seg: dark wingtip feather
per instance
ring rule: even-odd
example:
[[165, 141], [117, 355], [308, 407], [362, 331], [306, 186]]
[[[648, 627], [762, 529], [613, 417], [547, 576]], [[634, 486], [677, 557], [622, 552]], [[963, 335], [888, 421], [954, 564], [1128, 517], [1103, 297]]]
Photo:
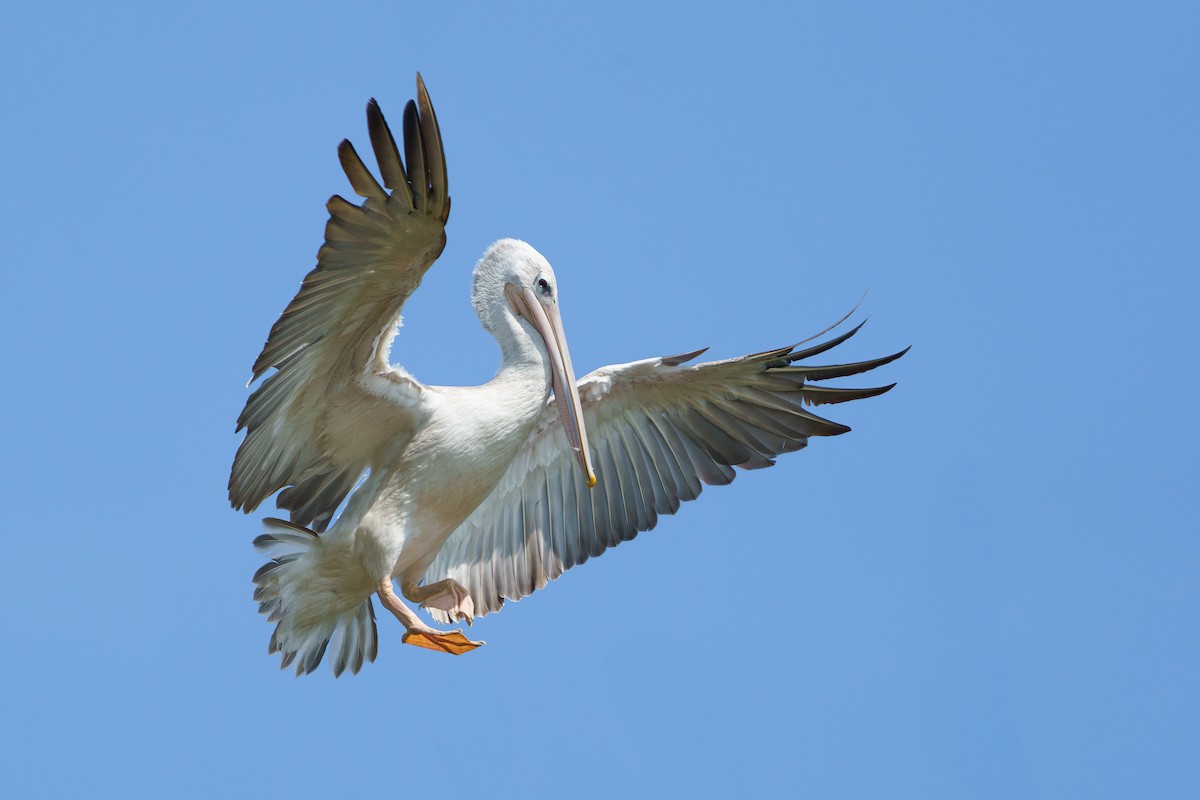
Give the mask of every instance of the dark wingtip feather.
[[809, 436], [832, 436], [845, 434], [851, 431], [850, 427], [819, 416], [801, 408], [795, 408], [794, 415], [808, 421], [813, 428], [807, 432]]
[[706, 352], [711, 348], [706, 347], [687, 353], [670, 356], [665, 356], [661, 358], [663, 364], [669, 366], [678, 366], [694, 359]]
[[788, 353], [787, 360], [790, 363], [817, 355], [827, 351], [841, 344], [856, 334], [865, 324], [867, 319], [864, 320], [846, 332], [826, 342], [801, 350]]
[[372, 98], [367, 105], [368, 130], [384, 185], [406, 199], [411, 208], [411, 196], [408, 186], [408, 177], [393, 135], [378, 103]]
[[894, 383], [886, 386], [880, 387], [858, 389], [829, 387], [813, 385], [806, 385], [799, 391], [806, 403], [810, 405], [833, 404], [879, 396], [889, 391], [898, 384]]
[[[821, 331], [792, 346], [797, 347], [808, 342], [816, 339], [837, 328], [855, 313], [865, 299], [869, 290], [869, 286], [857, 303], [838, 320]], [[864, 322], [859, 324], [855, 330], [863, 325], [866, 321], [864, 318]], [[854, 335], [852, 331], [849, 335]], [[844, 342], [844, 338], [840, 340]], [[834, 345], [826, 345], [828, 347]]]
[[295, 532], [310, 535], [314, 540], [320, 538], [314, 532], [304, 526], [282, 519], [271, 517], [263, 518], [264, 525], [273, 525], [289, 529]]
[[422, 77], [418, 71], [417, 76], [417, 102], [421, 134], [424, 147], [425, 162], [430, 190], [430, 213], [440, 218], [444, 223], [448, 217], [448, 178], [440, 127], [428, 92]]
[[413, 200], [414, 209], [424, 211], [429, 206], [428, 189], [428, 170], [425, 154], [425, 148], [421, 133], [419, 115], [415, 101], [409, 100], [404, 109], [403, 124], [404, 152]]
[[900, 358], [910, 350], [911, 346], [894, 354], [876, 359], [839, 365], [789, 367], [785, 370], [790, 373], [802, 375], [806, 380], [816, 381], [849, 376], [872, 370], [876, 368], [887, 364]]
[[339, 160], [348, 179], [356, 194], [367, 199], [386, 199], [386, 194], [375, 178], [365, 166], [349, 139], [343, 139], [338, 147]]

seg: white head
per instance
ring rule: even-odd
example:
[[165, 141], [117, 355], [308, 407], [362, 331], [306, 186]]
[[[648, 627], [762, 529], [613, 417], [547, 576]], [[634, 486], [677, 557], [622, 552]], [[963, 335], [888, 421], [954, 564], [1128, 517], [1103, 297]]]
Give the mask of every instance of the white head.
[[589, 487], [595, 484], [579, 395], [559, 311], [557, 282], [552, 268], [545, 258], [527, 243], [513, 239], [501, 239], [490, 246], [476, 266], [473, 275], [472, 303], [482, 323], [498, 340], [507, 359], [518, 353], [535, 352], [549, 370], [556, 403], [569, 442], [583, 470]]
[[509, 284], [522, 288], [540, 288], [537, 283], [538, 278], [544, 279], [555, 290], [556, 284], [553, 269], [545, 258], [531, 246], [522, 241], [514, 239], [501, 239], [490, 246], [475, 267], [473, 275], [472, 303], [484, 327], [496, 336], [502, 336], [506, 321], [505, 311], [510, 311], [498, 300], [504, 297], [504, 287]]

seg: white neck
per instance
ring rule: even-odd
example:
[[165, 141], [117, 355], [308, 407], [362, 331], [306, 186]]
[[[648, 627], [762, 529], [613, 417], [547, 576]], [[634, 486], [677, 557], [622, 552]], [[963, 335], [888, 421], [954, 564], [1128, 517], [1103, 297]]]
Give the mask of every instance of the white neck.
[[550, 358], [543, 341], [529, 324], [509, 313], [504, 313], [492, 332], [501, 348], [501, 364], [499, 372], [504, 373], [516, 370], [525, 373], [541, 374], [548, 393], [550, 384]]

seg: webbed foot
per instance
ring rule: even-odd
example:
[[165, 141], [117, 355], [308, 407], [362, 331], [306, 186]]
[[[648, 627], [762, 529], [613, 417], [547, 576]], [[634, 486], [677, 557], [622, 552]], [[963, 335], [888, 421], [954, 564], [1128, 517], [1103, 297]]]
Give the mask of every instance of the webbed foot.
[[458, 655], [468, 652], [485, 644], [483, 641], [473, 641], [466, 638], [461, 630], [442, 632], [413, 628], [406, 631], [401, 642], [427, 649]]

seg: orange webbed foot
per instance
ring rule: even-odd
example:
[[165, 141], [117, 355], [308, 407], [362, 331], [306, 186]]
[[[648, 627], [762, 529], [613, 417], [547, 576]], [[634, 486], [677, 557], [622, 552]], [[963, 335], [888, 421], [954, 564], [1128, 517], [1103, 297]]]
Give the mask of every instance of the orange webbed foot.
[[471, 651], [485, 644], [483, 641], [473, 641], [466, 638], [460, 630], [445, 632], [414, 630], [410, 630], [402, 637], [402, 642], [426, 649], [458, 655]]

